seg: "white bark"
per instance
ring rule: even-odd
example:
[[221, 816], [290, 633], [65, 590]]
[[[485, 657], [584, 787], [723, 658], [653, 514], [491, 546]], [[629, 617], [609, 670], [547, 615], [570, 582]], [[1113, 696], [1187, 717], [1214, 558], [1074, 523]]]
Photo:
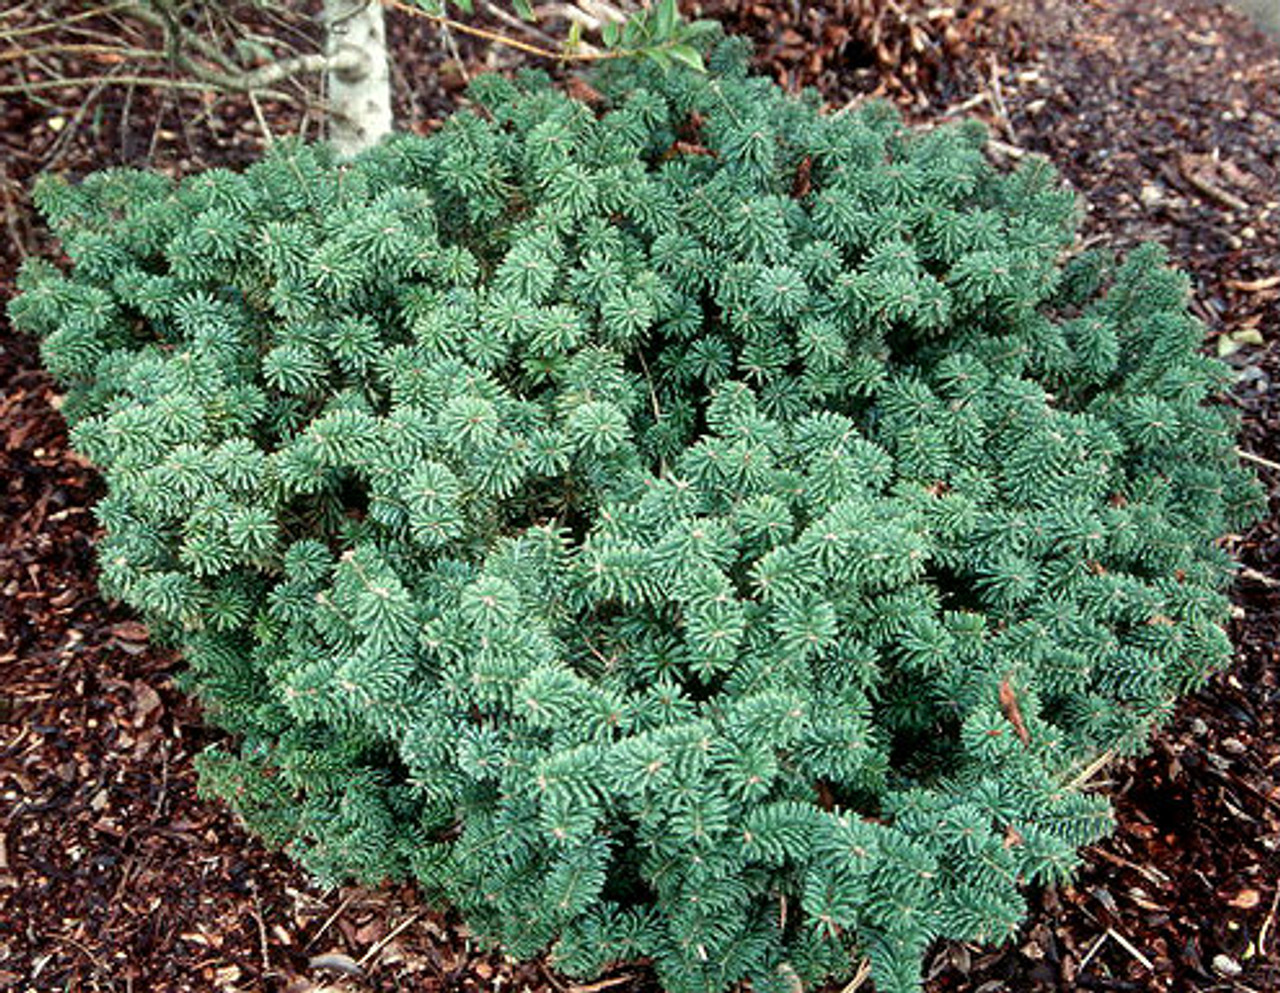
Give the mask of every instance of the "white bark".
[[380, 0], [325, 0], [326, 54], [330, 66], [327, 76], [327, 98], [330, 110], [329, 138], [341, 157], [348, 158], [375, 144], [392, 129], [390, 76], [385, 37], [385, 20]]

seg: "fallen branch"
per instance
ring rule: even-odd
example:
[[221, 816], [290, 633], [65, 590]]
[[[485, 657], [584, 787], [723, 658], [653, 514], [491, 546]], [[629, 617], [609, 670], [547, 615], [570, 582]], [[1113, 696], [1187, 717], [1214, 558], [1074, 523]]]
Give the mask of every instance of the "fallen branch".
[[856, 993], [865, 983], [870, 975], [871, 969], [870, 959], [864, 958], [860, 962], [857, 970], [853, 978], [843, 989], [840, 993]]

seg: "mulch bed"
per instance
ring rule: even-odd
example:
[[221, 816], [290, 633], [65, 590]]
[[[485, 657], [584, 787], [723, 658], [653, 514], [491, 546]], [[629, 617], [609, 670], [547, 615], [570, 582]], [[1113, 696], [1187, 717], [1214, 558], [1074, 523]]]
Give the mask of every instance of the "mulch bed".
[[[55, 388], [41, 371], [35, 344], [5, 330], [0, 338], [0, 902], [0, 988], [31, 990], [567, 990], [571, 986], [538, 964], [517, 965], [472, 947], [455, 921], [419, 906], [410, 887], [318, 891], [285, 859], [248, 838], [220, 806], [198, 800], [190, 758], [217, 736], [171, 680], [181, 660], [149, 645], [138, 621], [96, 594], [92, 548], [97, 530], [89, 509], [102, 492], [97, 474], [68, 449]], [[991, 124], [997, 154], [1011, 162], [1046, 153], [1090, 202], [1083, 237], [1123, 247], [1145, 238], [1160, 241], [1195, 279], [1197, 309], [1218, 349], [1241, 371], [1231, 400], [1243, 414], [1242, 450], [1273, 464], [1258, 469], [1276, 495], [1280, 460], [1280, 282], [1280, 51], [1238, 15], [1198, 0], [1059, 0], [1037, 3], [1034, 15], [1012, 3], [974, 4], [964, 17], [909, 0], [896, 3], [712, 0], [700, 6], [757, 40], [760, 68], [790, 86], [817, 85], [832, 104], [885, 95], [922, 123], [968, 112]], [[1274, 501], [1270, 519], [1230, 542], [1246, 569], [1236, 589], [1236, 664], [1187, 701], [1145, 758], [1115, 763], [1102, 774], [1117, 811], [1117, 834], [1088, 852], [1076, 885], [1031, 893], [1032, 915], [1017, 940], [1000, 949], [944, 945], [929, 966], [929, 991], [1136, 990], [1280, 990], [1280, 527]], [[259, 153], [263, 136], [250, 108], [234, 101], [138, 90], [125, 114], [119, 91], [85, 88], [0, 103], [0, 295], [7, 298], [19, 254], [48, 248], [26, 205], [24, 186], [48, 162], [74, 176], [103, 165], [154, 161], [176, 171], [247, 161]], [[459, 38], [446, 45], [420, 22], [391, 17], [402, 119], [427, 129], [449, 111], [464, 77], [498, 58]], [[624, 970], [589, 989], [634, 993], [653, 984], [641, 969]], [[289, 132], [306, 116], [300, 103], [263, 106], [272, 127]], [[28, 62], [0, 61], [0, 86], [31, 70]], [[868, 26], [869, 10], [900, 10]]]

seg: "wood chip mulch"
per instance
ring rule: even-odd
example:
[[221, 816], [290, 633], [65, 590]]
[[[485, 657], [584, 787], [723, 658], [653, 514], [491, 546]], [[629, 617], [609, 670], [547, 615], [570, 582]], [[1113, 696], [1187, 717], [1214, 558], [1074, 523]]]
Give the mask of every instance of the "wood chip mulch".
[[[1031, 893], [1032, 916], [1016, 940], [1001, 948], [942, 945], [928, 965], [930, 992], [1280, 990], [1280, 517], [1275, 500], [1280, 482], [1280, 50], [1237, 14], [1202, 0], [1024, 0], [951, 7], [869, 0], [716, 0], [701, 4], [756, 39], [760, 68], [788, 85], [818, 85], [833, 104], [879, 92], [925, 124], [964, 112], [990, 123], [994, 154], [1009, 163], [1043, 152], [1089, 200], [1085, 238], [1118, 246], [1154, 238], [1192, 275], [1211, 343], [1241, 374], [1231, 399], [1244, 418], [1241, 445], [1274, 495], [1269, 519], [1231, 542], [1245, 569], [1236, 590], [1236, 664], [1187, 701], [1145, 758], [1111, 764], [1097, 778], [1117, 806], [1117, 834], [1086, 852], [1086, 869], [1075, 885]], [[126, 991], [507, 990], [639, 993], [654, 986], [642, 968], [625, 968], [593, 985], [575, 987], [538, 964], [518, 965], [472, 947], [458, 923], [418, 905], [410, 887], [318, 891], [288, 861], [247, 837], [222, 808], [197, 798], [190, 758], [218, 735], [201, 727], [198, 708], [172, 685], [181, 660], [148, 644], [145, 629], [126, 610], [100, 600], [94, 584], [92, 504], [102, 492], [97, 475], [68, 448], [56, 390], [40, 369], [36, 347], [2, 327], [0, 340], [0, 989]], [[71, 174], [150, 157], [177, 171], [247, 160], [261, 147], [253, 113], [241, 104], [138, 92], [125, 116], [119, 94], [86, 89], [0, 103], [0, 299], [9, 297], [17, 258], [46, 245], [25, 203], [25, 185], [48, 162]], [[413, 127], [432, 128], [456, 98], [458, 82], [490, 58], [460, 38], [452, 48], [414, 22], [392, 17], [401, 112]], [[297, 109], [270, 106], [266, 116], [284, 132]], [[0, 60], [0, 86], [27, 63]]]

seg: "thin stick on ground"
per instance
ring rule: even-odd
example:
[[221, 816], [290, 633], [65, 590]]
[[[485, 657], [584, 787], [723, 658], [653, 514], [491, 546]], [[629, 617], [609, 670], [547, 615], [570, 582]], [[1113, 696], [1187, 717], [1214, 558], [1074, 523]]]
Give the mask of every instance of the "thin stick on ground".
[[415, 922], [422, 915], [422, 911], [416, 911], [408, 917], [368, 950], [357, 963], [363, 968], [369, 966], [376, 956], [395, 938]]
[[1135, 946], [1122, 934], [1112, 928], [1108, 928], [1107, 933], [1111, 937], [1148, 971], [1154, 971], [1154, 967], [1151, 961]]
[[1236, 453], [1239, 457], [1245, 460], [1272, 470], [1280, 471], [1280, 463], [1271, 460], [1247, 451], [1243, 449], [1237, 448]]
[[325, 921], [315, 935], [312, 936], [303, 947], [304, 952], [312, 948], [347, 908], [355, 898], [355, 894], [351, 894], [346, 897]]

